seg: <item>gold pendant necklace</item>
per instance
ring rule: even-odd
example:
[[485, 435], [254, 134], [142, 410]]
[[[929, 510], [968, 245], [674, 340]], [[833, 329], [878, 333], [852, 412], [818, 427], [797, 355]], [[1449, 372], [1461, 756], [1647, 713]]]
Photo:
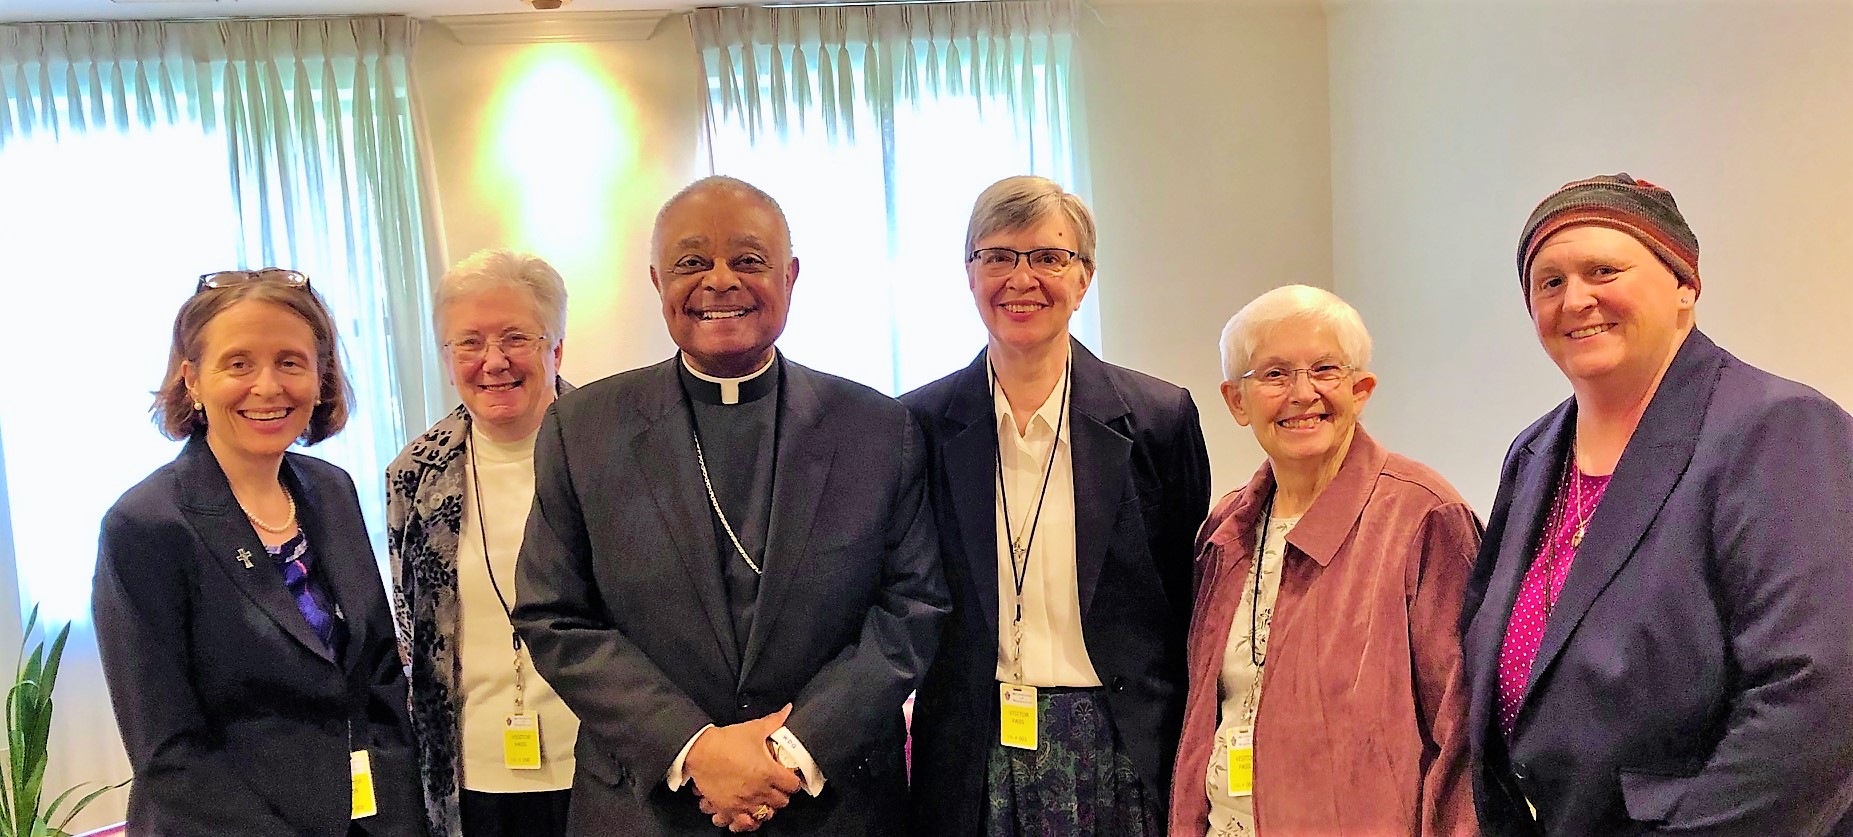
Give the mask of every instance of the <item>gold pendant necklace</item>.
[[1570, 543], [1573, 550], [1578, 549], [1584, 538], [1588, 523], [1588, 518], [1583, 506], [1581, 494], [1581, 487], [1583, 476], [1579, 466], [1574, 464], [1574, 451], [1572, 457], [1572, 471], [1571, 475], [1573, 499], [1576, 509], [1578, 524], [1572, 535]]

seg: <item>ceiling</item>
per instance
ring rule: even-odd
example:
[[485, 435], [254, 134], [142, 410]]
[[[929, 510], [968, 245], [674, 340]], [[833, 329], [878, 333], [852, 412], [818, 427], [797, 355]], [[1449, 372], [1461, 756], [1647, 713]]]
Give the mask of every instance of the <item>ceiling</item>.
[[[0, 22], [135, 19], [168, 19], [307, 15], [404, 14], [418, 17], [533, 12], [518, 0], [127, 0], [0, 0]], [[653, 9], [686, 9], [698, 4], [695, 0], [573, 0], [560, 12], [609, 11]]]
[[[400, 14], [423, 18], [454, 15], [502, 14], [558, 14], [532, 11], [520, 0], [0, 0], [0, 22], [212, 18], [317, 15]], [[571, 0], [559, 13], [657, 10], [684, 11], [697, 6], [734, 5], [803, 2], [842, 2], [846, 0]], [[1256, 6], [1319, 6], [1322, 0], [1082, 0], [1084, 5], [1095, 7], [1134, 7], [1148, 5]], [[1346, 0], [1323, 0], [1329, 4]], [[872, 0], [876, 2], [894, 2], [898, 0]]]

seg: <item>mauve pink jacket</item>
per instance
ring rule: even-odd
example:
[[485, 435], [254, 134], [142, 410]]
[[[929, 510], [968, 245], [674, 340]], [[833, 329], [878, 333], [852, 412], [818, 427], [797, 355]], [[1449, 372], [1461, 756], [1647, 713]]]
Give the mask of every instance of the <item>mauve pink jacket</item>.
[[[1338, 473], [1290, 534], [1263, 676], [1256, 735], [1255, 807], [1258, 831], [1265, 837], [1476, 835], [1458, 624], [1463, 591], [1480, 539], [1478, 518], [1452, 487], [1428, 467], [1381, 448], [1359, 427]], [[1271, 468], [1265, 463], [1247, 486], [1226, 496], [1212, 512], [1197, 537], [1195, 606], [1189, 636], [1189, 690], [1170, 808], [1170, 834], [1199, 837], [1207, 830], [1206, 772], [1219, 721], [1218, 679], [1235, 612], [1251, 569], [1255, 525], [1274, 483]]]

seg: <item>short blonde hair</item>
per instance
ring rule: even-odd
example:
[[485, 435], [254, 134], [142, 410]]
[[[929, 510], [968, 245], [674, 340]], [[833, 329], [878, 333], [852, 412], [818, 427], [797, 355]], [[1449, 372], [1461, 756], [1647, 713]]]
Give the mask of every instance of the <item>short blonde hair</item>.
[[1229, 319], [1221, 333], [1220, 344], [1223, 375], [1226, 381], [1236, 382], [1248, 369], [1254, 353], [1263, 337], [1277, 327], [1290, 323], [1324, 326], [1332, 330], [1346, 364], [1358, 371], [1368, 371], [1371, 352], [1371, 338], [1356, 310], [1332, 292], [1316, 287], [1294, 284], [1273, 289], [1252, 300]]
[[556, 346], [563, 340], [567, 314], [567, 291], [562, 277], [548, 262], [532, 254], [504, 249], [484, 249], [471, 254], [448, 270], [433, 287], [433, 312], [439, 340], [443, 341], [442, 326], [449, 305], [467, 296], [494, 288], [509, 287], [526, 290], [532, 299], [535, 318], [546, 332], [549, 347]]
[[1096, 240], [1096, 225], [1091, 212], [1081, 199], [1047, 178], [1025, 175], [1004, 178], [986, 188], [976, 199], [969, 221], [962, 261], [969, 258], [979, 240], [995, 233], [1023, 230], [1043, 222], [1059, 212], [1067, 218], [1076, 233], [1076, 253], [1090, 266], [1094, 264]]

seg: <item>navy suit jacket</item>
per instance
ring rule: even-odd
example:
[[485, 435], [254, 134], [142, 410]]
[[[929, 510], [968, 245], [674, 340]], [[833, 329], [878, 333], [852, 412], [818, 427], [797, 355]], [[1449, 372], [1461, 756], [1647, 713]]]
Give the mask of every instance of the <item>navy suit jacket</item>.
[[1576, 406], [1569, 400], [1522, 433], [1510, 449], [1465, 604], [1463, 642], [1470, 678], [1477, 807], [1488, 835], [1595, 834], [1843, 835], [1853, 833], [1853, 596], [1853, 417], [1818, 392], [1744, 364], [1694, 329], [1679, 349], [1618, 464], [1546, 628], [1509, 748], [1495, 721], [1499, 653], [1523, 573], [1535, 554], [1546, 511], [1572, 441]]
[[286, 454], [281, 476], [297, 502], [299, 522], [317, 559], [316, 570], [343, 613], [348, 635], [343, 655], [336, 660], [309, 627], [231, 491], [228, 481], [202, 436], [194, 436], [176, 458], [124, 494], [104, 517], [93, 591], [93, 610], [109, 694], [134, 772], [127, 813], [131, 835], [348, 835], [351, 809], [349, 756], [352, 748], [369, 750], [379, 814], [358, 822], [369, 835], [423, 834], [423, 816], [407, 714], [407, 687], [381, 579], [350, 476], [332, 464], [295, 453]]
[[[1073, 340], [1070, 402], [1076, 520], [1076, 561], [1084, 643], [1103, 684], [1119, 741], [1133, 762], [1147, 799], [1162, 809], [1169, 801], [1170, 774], [1182, 723], [1186, 684], [1186, 637], [1191, 607], [1194, 536], [1209, 508], [1208, 460], [1197, 411], [1187, 389], [1104, 362]], [[996, 670], [999, 614], [996, 521], [997, 422], [984, 351], [968, 367], [902, 397], [924, 428], [932, 454], [932, 501], [955, 607], [940, 652], [917, 698], [914, 720], [914, 832], [923, 835], [974, 835], [983, 825], [986, 756], [998, 737]]]
[[716, 834], [688, 786], [669, 793], [664, 775], [683, 746], [706, 724], [732, 725], [794, 706], [786, 723], [825, 774], [826, 786], [816, 799], [801, 791], [759, 833], [847, 835], [898, 831], [905, 802], [903, 703], [930, 661], [947, 603], [931, 516], [925, 506], [925, 455], [919, 431], [901, 404], [861, 385], [784, 361], [771, 515], [755, 618], [744, 649], [735, 640], [707, 494], [696, 462], [691, 419], [674, 359], [602, 380], [562, 396], [547, 412], [536, 445], [536, 493], [518, 564], [515, 624], [530, 646], [536, 667], [581, 720], [571, 830], [584, 835]]

